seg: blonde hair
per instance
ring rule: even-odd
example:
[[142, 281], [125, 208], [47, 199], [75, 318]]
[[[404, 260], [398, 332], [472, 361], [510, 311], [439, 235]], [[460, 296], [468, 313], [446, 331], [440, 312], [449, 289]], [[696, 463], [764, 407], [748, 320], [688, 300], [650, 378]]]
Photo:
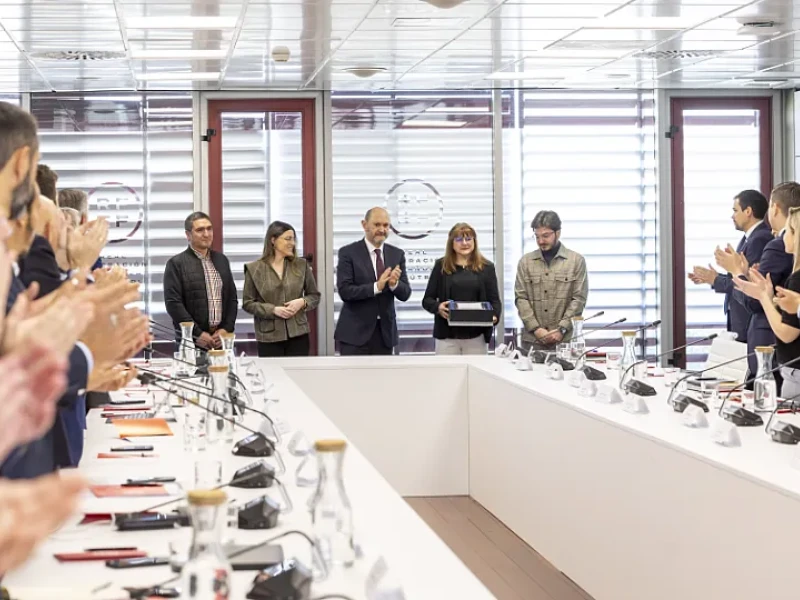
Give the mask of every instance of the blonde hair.
[[787, 222], [787, 226], [791, 231], [793, 236], [794, 246], [791, 250], [793, 257], [793, 272], [800, 270], [800, 207], [793, 207], [789, 209], [789, 214]]
[[447, 244], [442, 265], [442, 269], [445, 274], [453, 274], [456, 270], [456, 253], [453, 247], [454, 243], [456, 237], [465, 235], [473, 238], [474, 248], [469, 260], [467, 268], [475, 272], [481, 272], [488, 261], [482, 255], [479, 250], [477, 236], [475, 231], [468, 223], [456, 223], [451, 229], [448, 236]]

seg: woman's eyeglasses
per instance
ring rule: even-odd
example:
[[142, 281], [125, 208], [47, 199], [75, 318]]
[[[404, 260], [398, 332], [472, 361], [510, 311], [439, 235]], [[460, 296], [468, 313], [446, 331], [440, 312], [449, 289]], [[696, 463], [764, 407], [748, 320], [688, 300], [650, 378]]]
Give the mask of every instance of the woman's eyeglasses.
[[455, 238], [455, 242], [460, 243], [470, 243], [475, 239], [471, 236], [459, 236]]

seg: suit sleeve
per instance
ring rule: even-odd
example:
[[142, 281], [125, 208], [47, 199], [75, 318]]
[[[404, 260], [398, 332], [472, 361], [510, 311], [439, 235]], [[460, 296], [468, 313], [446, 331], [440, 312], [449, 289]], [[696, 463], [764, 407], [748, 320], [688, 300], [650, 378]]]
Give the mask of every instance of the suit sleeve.
[[498, 323], [500, 323], [500, 319], [502, 314], [502, 304], [499, 291], [498, 281], [494, 265], [488, 265], [485, 270], [486, 284], [486, 295], [488, 300], [491, 304]]
[[715, 279], [712, 285], [712, 289], [717, 293], [726, 294], [731, 292], [734, 287], [732, 281], [732, 277], [728, 274], [718, 274]]
[[57, 290], [63, 283], [54, 252], [48, 244], [37, 241], [23, 262], [23, 267], [20, 273], [20, 278], [27, 288], [35, 281], [39, 286], [39, 292], [38, 297], [43, 297]]
[[[781, 254], [785, 253], [777, 248], [766, 246], [758, 261], [759, 263], [758, 271], [765, 276], [769, 273], [774, 284], [780, 285], [779, 277], [782, 273], [783, 263]], [[741, 304], [751, 313], [755, 314], [764, 312], [763, 308], [760, 301], [749, 297], [740, 290], [734, 287], [733, 292], [733, 299]], [[746, 279], [744, 276], [740, 278]]]
[[582, 314], [587, 302], [588, 294], [588, 275], [585, 260], [581, 255], [577, 270], [575, 290], [573, 296], [562, 317], [559, 323], [560, 326], [568, 328], [571, 326], [571, 318]]
[[274, 313], [275, 305], [270, 303], [264, 302], [258, 292], [251, 273], [245, 264], [244, 270], [245, 278], [243, 293], [243, 310], [261, 319], [275, 319]]
[[525, 283], [525, 272], [524, 261], [521, 259], [518, 265], [515, 283], [515, 304], [517, 308], [519, 317], [527, 331], [531, 333], [540, 327], [540, 325], [535, 315], [532, 299], [528, 295]]
[[222, 319], [219, 327], [230, 333], [234, 331], [238, 314], [238, 297], [235, 282], [230, 268], [230, 264], [226, 257], [226, 264], [227, 268], [223, 285], [223, 290], [227, 290], [227, 293], [223, 292], [223, 310]]
[[401, 250], [401, 256], [399, 266], [401, 270], [401, 274], [397, 285], [394, 290], [389, 289], [387, 285], [384, 291], [388, 289], [398, 300], [405, 302], [410, 298], [412, 292], [406, 271], [405, 253]]
[[[174, 323], [194, 321], [193, 317], [190, 315], [183, 302], [183, 288], [180, 275], [173, 259], [169, 259], [166, 266], [163, 280], [164, 300], [167, 311]], [[193, 335], [198, 338], [203, 332], [196, 323], [193, 329]]]
[[321, 301], [321, 294], [318, 289], [317, 285], [310, 263], [306, 262], [305, 278], [304, 281], [303, 297], [306, 303], [306, 311], [315, 310]]
[[442, 265], [441, 260], [437, 260], [430, 275], [422, 301], [422, 306], [426, 311], [435, 315], [438, 311], [439, 304], [448, 299], [440, 299], [438, 294], [442, 276]]
[[64, 394], [58, 401], [58, 405], [63, 407], [72, 405], [84, 391], [88, 383], [90, 364], [86, 353], [81, 347], [76, 345], [72, 350], [68, 359], [67, 388]]
[[350, 250], [346, 247], [339, 249], [338, 256], [338, 263], [336, 271], [336, 278], [337, 290], [342, 301], [347, 302], [359, 301], [369, 299], [374, 297], [374, 282], [370, 282], [365, 284], [357, 284], [355, 281], [355, 275], [353, 259]]

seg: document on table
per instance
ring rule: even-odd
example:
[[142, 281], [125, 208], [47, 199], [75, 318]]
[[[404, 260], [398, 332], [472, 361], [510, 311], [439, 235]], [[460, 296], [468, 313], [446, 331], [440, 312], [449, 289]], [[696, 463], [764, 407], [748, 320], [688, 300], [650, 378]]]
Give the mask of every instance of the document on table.
[[171, 436], [174, 435], [166, 420], [158, 418], [151, 418], [149, 419], [126, 419], [112, 420], [112, 424], [117, 428], [120, 438], [163, 436]]

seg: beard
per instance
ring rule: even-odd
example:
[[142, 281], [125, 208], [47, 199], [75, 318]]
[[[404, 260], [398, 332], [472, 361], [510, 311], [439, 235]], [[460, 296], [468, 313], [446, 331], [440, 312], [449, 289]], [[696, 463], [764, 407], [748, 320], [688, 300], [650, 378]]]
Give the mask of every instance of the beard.
[[22, 182], [13, 189], [11, 196], [10, 219], [13, 220], [18, 218], [25, 212], [29, 210], [36, 196], [35, 188], [29, 176], [25, 178]]

